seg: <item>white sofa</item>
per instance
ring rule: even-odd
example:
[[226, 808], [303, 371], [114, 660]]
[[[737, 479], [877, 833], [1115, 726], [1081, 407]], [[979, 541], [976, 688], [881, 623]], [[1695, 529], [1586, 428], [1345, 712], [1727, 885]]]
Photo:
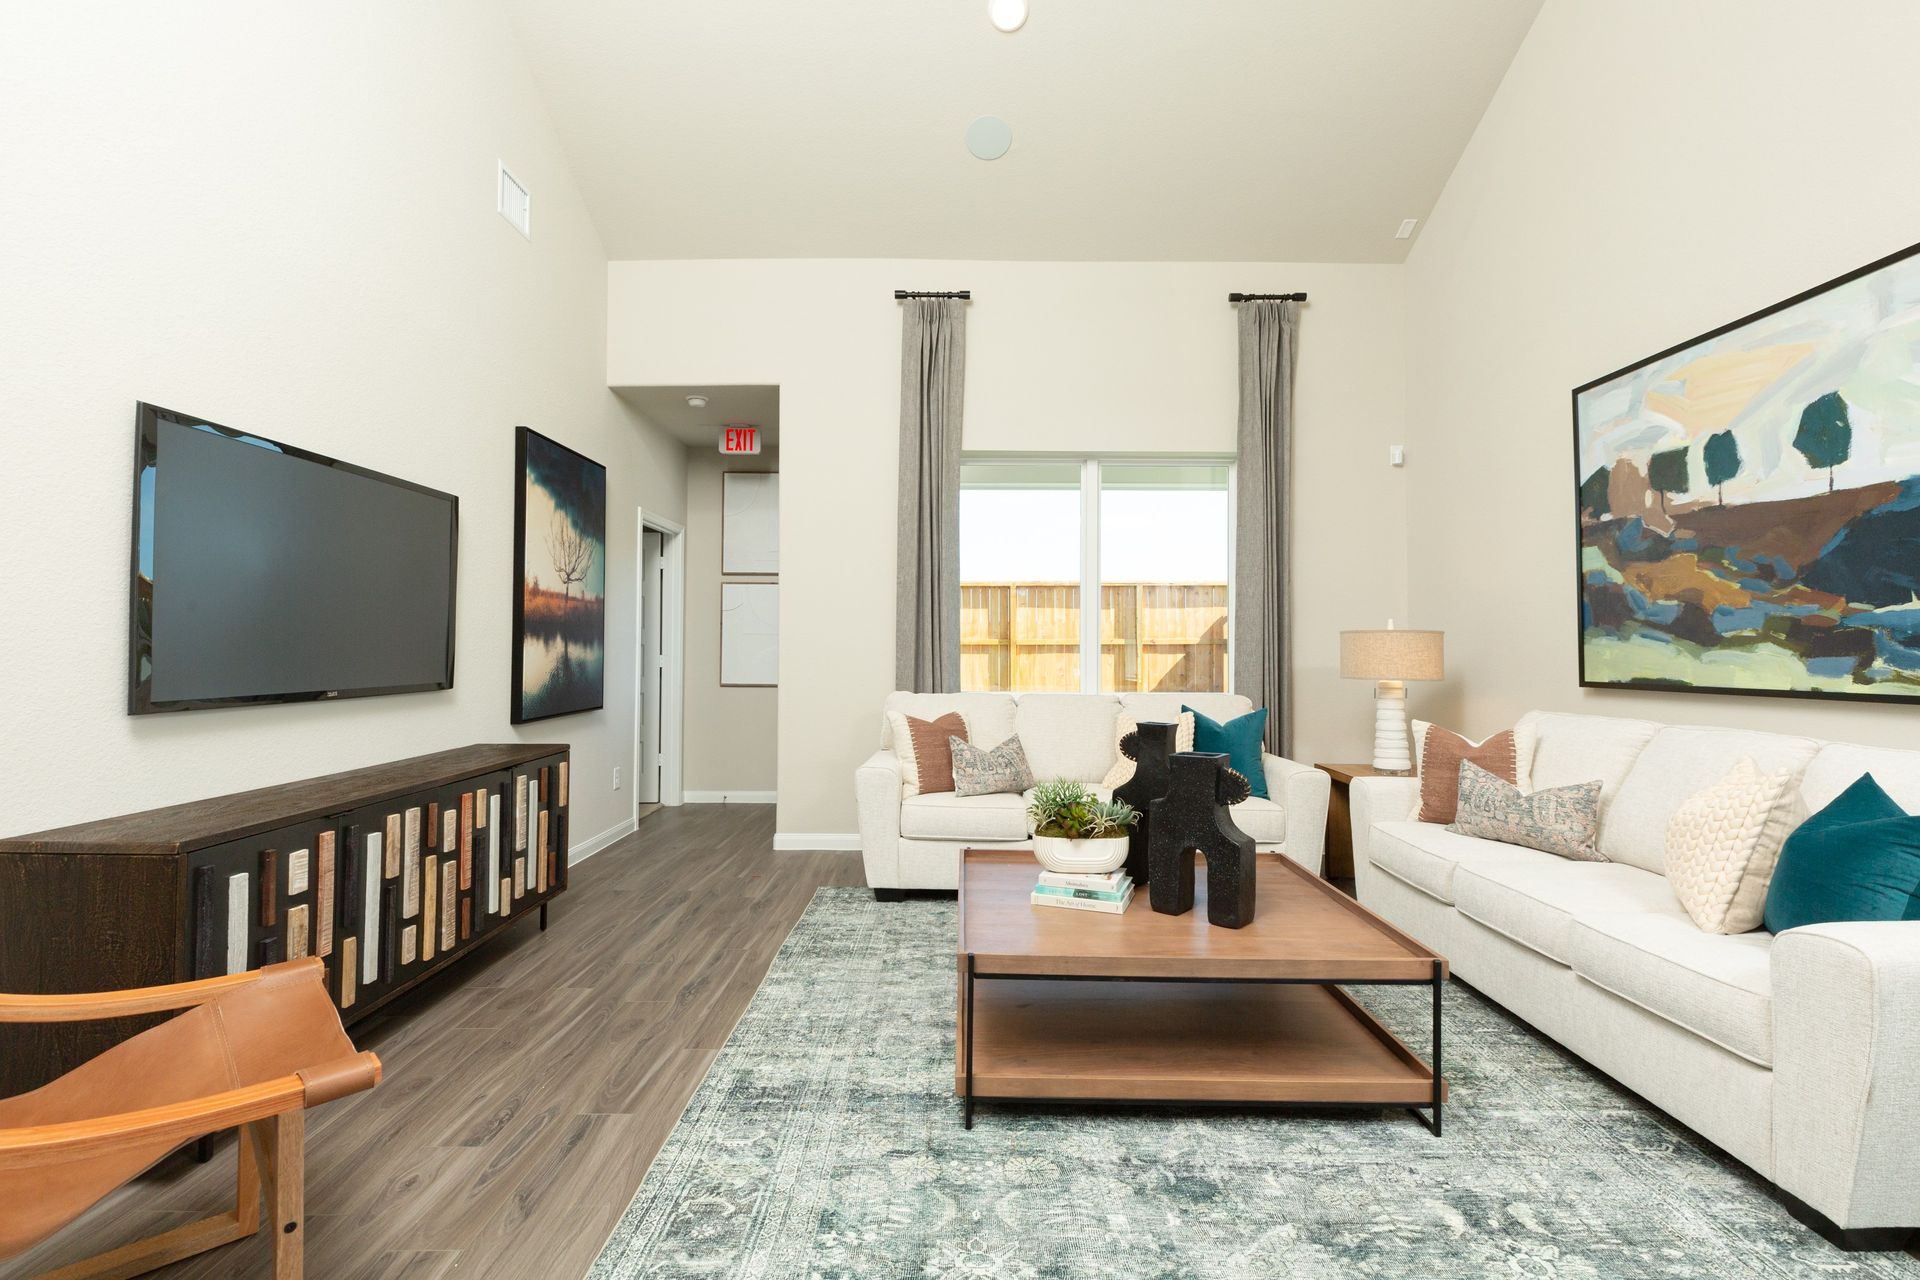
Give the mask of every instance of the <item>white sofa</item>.
[[1350, 792], [1358, 895], [1364, 904], [1450, 958], [1453, 974], [1773, 1181], [1794, 1215], [1845, 1248], [1900, 1248], [1920, 1221], [1920, 922], [1831, 924], [1726, 937], [1700, 931], [1677, 902], [1664, 875], [1664, 831], [1676, 806], [1748, 756], [1768, 771], [1797, 771], [1800, 803], [1815, 811], [1868, 771], [1909, 811], [1920, 810], [1920, 752], [1870, 748], [1787, 736], [1581, 715], [1530, 713], [1520, 721], [1520, 781], [1530, 789], [1603, 780], [1600, 849], [1611, 862], [1577, 862], [1412, 821], [1419, 783], [1409, 778], [1355, 779]]
[[[956, 889], [960, 851], [969, 847], [1026, 846], [1032, 837], [1025, 810], [1031, 793], [959, 797], [950, 792], [903, 797], [902, 777], [886, 712], [897, 711], [925, 720], [958, 710], [967, 721], [971, 741], [989, 748], [1017, 733], [1036, 781], [1066, 779], [1098, 786], [1116, 760], [1116, 721], [1122, 714], [1137, 721], [1175, 721], [1183, 703], [1219, 721], [1245, 714], [1253, 708], [1245, 696], [1226, 694], [1015, 694], [991, 693], [927, 694], [896, 692], [888, 696], [881, 718], [880, 749], [856, 770], [855, 783], [862, 850], [868, 884], [882, 900], [897, 898], [904, 889]], [[1330, 781], [1326, 773], [1268, 754], [1263, 760], [1270, 798], [1251, 798], [1232, 809], [1233, 819], [1264, 851], [1281, 851], [1318, 873], [1322, 862]]]

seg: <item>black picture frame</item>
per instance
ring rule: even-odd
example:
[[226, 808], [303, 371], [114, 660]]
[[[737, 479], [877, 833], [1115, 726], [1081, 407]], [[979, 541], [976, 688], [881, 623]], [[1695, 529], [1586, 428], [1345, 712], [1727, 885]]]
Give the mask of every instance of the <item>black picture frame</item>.
[[1569, 402], [1572, 433], [1575, 621], [1579, 687], [1584, 689], [1799, 699], [1842, 702], [1857, 705], [1920, 705], [1920, 692], [1911, 694], [1815, 689], [1737, 687], [1654, 680], [1603, 680], [1592, 678], [1588, 668], [1588, 586], [1585, 560], [1587, 503], [1582, 491], [1588, 476], [1583, 475], [1581, 397], [1666, 360], [1729, 335], [1843, 287], [1920, 257], [1920, 243], [1916, 243], [1610, 372], [1571, 389]]
[[[267, 437], [217, 424], [205, 418], [137, 401], [129, 547], [128, 602], [128, 714], [139, 715], [232, 707], [338, 700], [451, 689], [454, 685], [458, 597], [459, 496]], [[150, 599], [143, 597], [142, 550], [151, 528], [145, 497], [147, 477], [158, 465], [159, 429], [163, 421], [189, 426], [310, 462], [445, 501], [449, 508], [449, 537], [446, 654], [444, 679], [432, 682], [187, 699], [160, 699], [153, 696], [151, 673], [153, 639], [150, 624]], [[155, 589], [147, 582], [145, 592]]]
[[[516, 725], [605, 708], [606, 466], [527, 426], [516, 426], [511, 661], [509, 720]], [[529, 485], [538, 486], [550, 501], [554, 495], [548, 485], [559, 486], [574, 530], [590, 544], [602, 590], [590, 609], [572, 599], [570, 582], [562, 585], [562, 616], [555, 618], [550, 607], [553, 592], [528, 579]], [[526, 660], [530, 643], [543, 651], [557, 642], [562, 653], [554, 659], [568, 675], [557, 690], [552, 677], [530, 699], [526, 684], [530, 669]], [[544, 603], [537, 618], [528, 617], [529, 590]], [[529, 465], [547, 479], [545, 484], [534, 481]], [[586, 572], [590, 581], [595, 566], [589, 563]], [[579, 656], [571, 651], [576, 644], [584, 650]]]

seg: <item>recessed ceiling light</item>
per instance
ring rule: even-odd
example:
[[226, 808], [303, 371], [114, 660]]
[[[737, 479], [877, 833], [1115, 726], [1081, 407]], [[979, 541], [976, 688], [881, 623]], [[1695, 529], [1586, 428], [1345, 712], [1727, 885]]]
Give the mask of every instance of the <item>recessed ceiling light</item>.
[[988, 0], [987, 8], [990, 21], [1002, 33], [1011, 33], [1020, 29], [1028, 19], [1029, 7], [1028, 0]]
[[685, 397], [689, 408], [696, 410], [704, 410], [710, 401], [707, 396], [699, 394], [690, 394]]
[[1012, 129], [1004, 120], [993, 116], [983, 116], [974, 120], [968, 127], [965, 134], [965, 142], [970, 152], [976, 157], [983, 160], [995, 160], [1006, 154], [1012, 144]]

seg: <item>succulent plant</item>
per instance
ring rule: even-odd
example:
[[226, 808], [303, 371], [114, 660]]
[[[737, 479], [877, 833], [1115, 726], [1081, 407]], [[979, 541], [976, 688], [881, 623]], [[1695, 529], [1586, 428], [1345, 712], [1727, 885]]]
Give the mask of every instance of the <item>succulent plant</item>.
[[1102, 801], [1084, 784], [1063, 780], [1054, 780], [1037, 786], [1028, 811], [1036, 835], [1069, 839], [1125, 838], [1138, 818], [1138, 813], [1131, 805], [1120, 801]]

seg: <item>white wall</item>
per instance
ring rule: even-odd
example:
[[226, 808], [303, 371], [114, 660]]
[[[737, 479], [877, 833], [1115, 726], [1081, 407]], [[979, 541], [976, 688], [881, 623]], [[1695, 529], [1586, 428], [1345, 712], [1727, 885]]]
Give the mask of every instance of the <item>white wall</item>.
[[1449, 680], [1416, 692], [1416, 705], [1479, 735], [1532, 706], [1766, 728], [1910, 745], [1914, 714], [1903, 707], [1578, 689], [1569, 389], [1920, 240], [1920, 164], [1915, 163], [1911, 54], [1920, 46], [1920, 7], [1903, 0], [1820, 5], [1797, 0], [1549, 0], [1421, 234], [1408, 266], [1411, 603], [1420, 623], [1447, 629]]
[[[608, 390], [604, 374], [605, 258], [503, 17], [491, 6], [456, 3], [16, 3], [0, 9], [0, 108], [11, 189], [0, 248], [0, 403], [5, 405], [6, 466], [0, 469], [0, 681], [1, 829], [12, 833], [360, 766], [476, 741], [571, 741], [575, 832], [583, 842], [626, 818], [630, 793], [611, 791], [612, 766], [632, 760], [633, 521], [635, 505], [683, 511], [684, 450], [635, 418]], [[456, 689], [321, 705], [125, 715], [126, 610], [134, 402], [142, 398], [455, 492], [462, 499]], [[607, 710], [514, 729], [507, 724], [514, 424], [530, 424], [608, 464], [611, 554]], [[493, 211], [495, 158], [503, 158], [533, 190], [533, 241], [525, 240]]]
[[1398, 267], [1320, 264], [938, 262], [881, 260], [764, 260], [752, 261], [620, 261], [610, 264], [607, 382], [617, 386], [769, 382], [781, 385], [782, 552], [782, 685], [779, 692], [779, 831], [789, 835], [855, 831], [851, 770], [877, 747], [880, 703], [892, 686], [900, 318], [893, 288], [970, 288], [965, 447], [977, 450], [1232, 452], [1237, 401], [1235, 317], [1226, 292], [1307, 289], [1299, 374], [1296, 527], [1297, 755], [1304, 759], [1366, 759], [1372, 731], [1367, 686], [1337, 680], [1337, 630], [1406, 617], [1404, 473], [1386, 467], [1386, 448], [1405, 428], [1402, 286]]
[[710, 445], [688, 447], [686, 543], [686, 641], [683, 787], [690, 793], [775, 792], [777, 785], [777, 688], [720, 686], [722, 473], [779, 471], [779, 451], [771, 449], [753, 457], [723, 457]]

